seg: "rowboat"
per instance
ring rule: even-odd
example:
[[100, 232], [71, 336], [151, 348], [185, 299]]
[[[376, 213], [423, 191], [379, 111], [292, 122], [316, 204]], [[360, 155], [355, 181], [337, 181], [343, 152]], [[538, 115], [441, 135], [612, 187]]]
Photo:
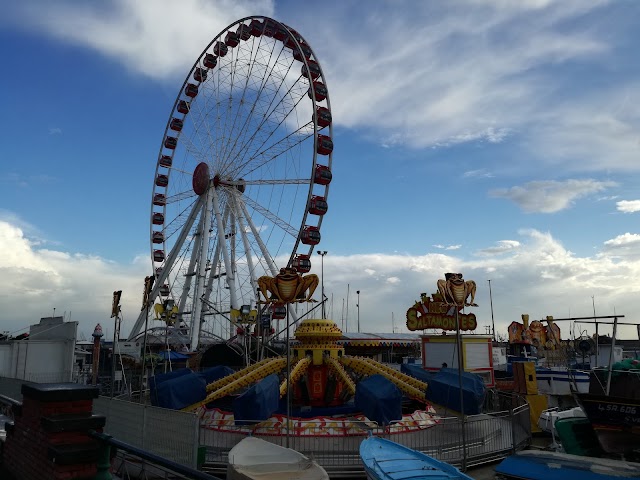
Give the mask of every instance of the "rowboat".
[[374, 437], [369, 437], [360, 444], [360, 456], [365, 468], [368, 480], [416, 480], [420, 479], [435, 480], [472, 480], [472, 478], [466, 475], [453, 466], [435, 459], [425, 454], [388, 440]]
[[327, 472], [318, 464], [304, 455], [292, 449], [283, 447], [255, 437], [245, 437], [228, 452], [229, 459], [226, 480], [329, 480]]
[[611, 480], [636, 479], [640, 478], [640, 464], [612, 459], [587, 457], [556, 452], [533, 450], [523, 450], [503, 460], [495, 469], [498, 478], [536, 480], [565, 480], [569, 479], [592, 480]]

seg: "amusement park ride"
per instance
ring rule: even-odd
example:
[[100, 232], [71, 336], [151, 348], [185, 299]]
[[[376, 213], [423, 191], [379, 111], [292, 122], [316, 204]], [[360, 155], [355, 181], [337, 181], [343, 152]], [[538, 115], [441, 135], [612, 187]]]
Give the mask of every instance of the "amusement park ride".
[[[259, 294], [283, 292], [285, 271], [295, 280], [311, 270], [311, 253], [321, 239], [320, 228], [328, 207], [327, 198], [332, 176], [332, 120], [329, 96], [324, 74], [308, 42], [292, 28], [266, 17], [246, 17], [232, 24], [207, 45], [188, 74], [175, 101], [162, 138], [156, 162], [150, 213], [150, 245], [153, 274], [145, 288], [145, 302], [128, 338], [129, 342], [143, 333], [152, 313], [170, 329], [188, 333], [187, 347], [195, 352], [204, 338], [223, 340], [259, 327], [262, 336], [269, 340], [272, 320], [290, 319], [294, 325], [300, 316], [292, 304], [270, 296], [260, 303]], [[318, 280], [316, 275], [301, 277], [304, 284], [295, 287], [308, 292], [304, 300], [310, 300]], [[277, 282], [279, 291], [270, 282]]]

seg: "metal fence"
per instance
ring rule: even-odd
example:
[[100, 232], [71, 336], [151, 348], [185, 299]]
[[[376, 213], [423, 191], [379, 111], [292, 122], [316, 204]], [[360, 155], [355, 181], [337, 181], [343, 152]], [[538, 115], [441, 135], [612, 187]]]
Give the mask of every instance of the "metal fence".
[[[531, 438], [529, 407], [525, 402], [512, 398], [511, 402], [517, 404], [515, 408], [462, 418], [456, 417], [442, 417], [433, 425], [406, 432], [406, 427], [394, 424], [384, 427], [371, 426], [371, 422], [361, 423], [359, 432], [355, 433], [353, 429], [330, 437], [309, 431], [310, 427], [306, 426], [304, 436], [295, 435], [296, 425], [291, 425], [291, 435], [278, 436], [253, 433], [253, 435], [276, 444], [292, 448], [316, 460], [333, 477], [361, 477], [364, 473], [359, 454], [361, 440], [370, 434], [391, 440], [451, 464], [467, 468], [503, 458], [529, 445]], [[241, 431], [232, 425], [225, 427], [220, 424], [219, 429], [202, 428], [200, 432], [200, 444], [206, 447], [205, 470], [215, 474], [225, 473], [229, 450], [249, 433], [245, 430]], [[509, 401], [497, 396], [494, 400]]]
[[107, 418], [104, 431], [117, 439], [182, 465], [197, 468], [199, 425], [198, 417], [193, 413], [171, 410], [105, 397], [100, 397], [94, 401], [94, 413], [102, 414]]

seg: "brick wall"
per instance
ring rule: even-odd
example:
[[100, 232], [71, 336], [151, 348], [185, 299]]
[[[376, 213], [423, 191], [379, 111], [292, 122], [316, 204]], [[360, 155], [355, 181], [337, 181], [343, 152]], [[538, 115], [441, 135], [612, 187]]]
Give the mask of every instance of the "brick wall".
[[87, 434], [91, 430], [101, 431], [105, 423], [105, 416], [93, 415], [93, 399], [98, 397], [98, 388], [75, 384], [64, 384], [39, 384], [23, 385], [22, 390], [23, 402], [20, 408], [14, 408], [14, 424], [7, 424], [7, 435], [2, 454], [3, 465], [12, 475], [21, 480], [37, 480], [48, 479], [55, 480], [92, 479], [97, 473], [97, 463], [100, 445]]

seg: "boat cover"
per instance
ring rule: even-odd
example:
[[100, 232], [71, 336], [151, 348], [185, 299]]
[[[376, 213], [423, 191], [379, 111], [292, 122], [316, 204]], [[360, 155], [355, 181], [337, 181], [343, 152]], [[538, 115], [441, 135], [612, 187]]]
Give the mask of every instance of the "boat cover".
[[[437, 372], [430, 372], [418, 365], [414, 365], [402, 364], [401, 371], [422, 381], [428, 384], [426, 395], [427, 400], [434, 403], [458, 412], [460, 412], [460, 402], [458, 370], [453, 368], [442, 368]], [[481, 377], [475, 374], [467, 372], [463, 372], [462, 379], [464, 413], [468, 415], [480, 414], [481, 412], [486, 390], [484, 383]]]
[[150, 377], [149, 382], [150, 396], [152, 405], [158, 406], [158, 399], [157, 386], [162, 383], [169, 380], [183, 376], [193, 372], [188, 368], [182, 368], [177, 370], [170, 372], [159, 374]]
[[[156, 380], [156, 406], [172, 409], [181, 409], [200, 401], [206, 399], [206, 383], [204, 378], [198, 374], [192, 372], [169, 379], [158, 384]], [[152, 402], [154, 396], [152, 394]]]
[[233, 405], [233, 412], [236, 425], [251, 425], [267, 419], [278, 409], [280, 396], [279, 389], [279, 379], [277, 374], [271, 374], [254, 385], [234, 400]]
[[381, 375], [377, 374], [368, 377], [357, 384], [355, 396], [355, 406], [360, 409], [369, 420], [377, 422], [381, 426], [388, 425], [390, 422], [402, 419], [402, 394], [396, 385]]

